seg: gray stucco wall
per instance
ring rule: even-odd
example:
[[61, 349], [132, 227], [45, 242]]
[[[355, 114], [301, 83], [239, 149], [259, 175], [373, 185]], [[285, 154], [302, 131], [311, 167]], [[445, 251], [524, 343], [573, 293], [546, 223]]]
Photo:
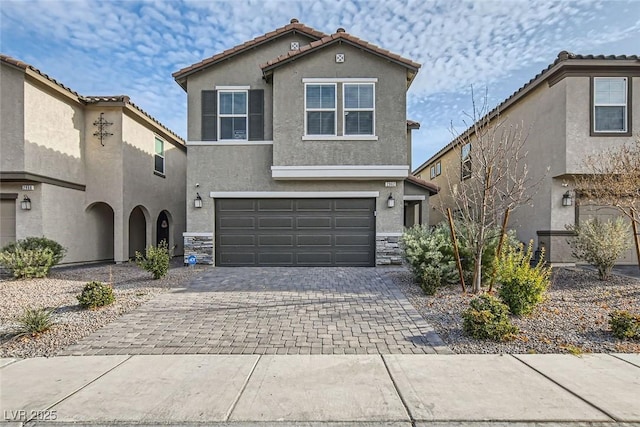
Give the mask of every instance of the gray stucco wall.
[[[325, 48], [276, 69], [273, 76], [274, 110], [274, 153], [273, 164], [278, 166], [311, 165], [408, 165], [406, 130], [406, 68], [382, 59], [346, 44], [337, 44]], [[304, 78], [378, 78], [375, 88], [375, 133], [378, 137], [378, 141], [362, 140], [303, 140], [305, 108], [304, 103]], [[337, 91], [337, 125], [338, 135], [342, 134], [342, 90], [339, 84]], [[336, 63], [335, 58], [337, 53], [345, 54], [345, 63]]]
[[283, 36], [227, 60], [223, 63], [217, 64], [213, 67], [192, 75], [188, 77], [187, 96], [188, 120], [187, 132], [189, 141], [201, 141], [201, 90], [214, 90], [216, 86], [244, 86], [248, 85], [253, 89], [264, 89], [265, 93], [264, 105], [265, 109], [265, 140], [272, 140], [273, 136], [272, 107], [273, 103], [272, 92], [272, 85], [267, 83], [263, 80], [260, 65], [289, 51], [291, 41], [299, 41], [301, 46], [312, 41], [307, 36], [297, 33]]
[[5, 171], [24, 171], [24, 72], [9, 66], [2, 63], [0, 67], [0, 109], [2, 116], [0, 130], [0, 170]]

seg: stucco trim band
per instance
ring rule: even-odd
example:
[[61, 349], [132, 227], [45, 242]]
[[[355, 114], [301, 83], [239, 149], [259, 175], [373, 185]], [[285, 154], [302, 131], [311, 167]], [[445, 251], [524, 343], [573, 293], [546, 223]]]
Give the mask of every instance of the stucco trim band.
[[307, 141], [378, 141], [378, 136], [374, 135], [361, 136], [361, 135], [334, 136], [313, 135], [303, 135], [300, 140]]
[[379, 197], [379, 191], [374, 191], [350, 192], [346, 191], [342, 192], [319, 191], [313, 192], [294, 192], [210, 192], [210, 197], [213, 198], [375, 198]]
[[344, 179], [353, 180], [388, 179], [405, 179], [409, 174], [409, 165], [376, 165], [354, 166], [337, 165], [335, 166], [271, 166], [272, 178], [286, 180], [290, 179], [309, 180]]
[[375, 83], [378, 82], [378, 78], [340, 78], [334, 77], [336, 78], [303, 78], [302, 81], [304, 83], [340, 83], [347, 82], [345, 83], [356, 82], [360, 82], [367, 83], [371, 82]]
[[391, 232], [379, 232], [381, 233], [376, 233], [376, 237], [399, 237], [403, 235], [403, 233]]
[[81, 184], [74, 183], [54, 178], [47, 177], [36, 174], [25, 172], [0, 172], [0, 182], [5, 181], [11, 182], [22, 181], [29, 181], [48, 184], [61, 187], [84, 191], [86, 190], [86, 186]]
[[251, 87], [247, 85], [235, 86], [231, 85], [228, 85], [224, 86], [215, 86], [215, 90], [250, 90]]
[[273, 145], [273, 141], [236, 141], [230, 140], [232, 141], [188, 141], [186, 146], [229, 146], [252, 145]]
[[211, 237], [213, 236], [213, 232], [184, 232], [182, 233], [183, 237]]
[[403, 196], [403, 198], [404, 201], [422, 201], [426, 200], [426, 196], [422, 195], [407, 195]]

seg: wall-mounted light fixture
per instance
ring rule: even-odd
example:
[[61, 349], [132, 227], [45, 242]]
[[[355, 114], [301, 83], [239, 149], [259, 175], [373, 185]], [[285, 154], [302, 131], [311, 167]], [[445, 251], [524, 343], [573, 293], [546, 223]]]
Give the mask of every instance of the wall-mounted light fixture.
[[395, 205], [395, 200], [392, 195], [391, 192], [387, 200], [387, 204], [388, 208], [393, 208]]
[[26, 194], [21, 202], [21, 209], [24, 210], [31, 210], [31, 200]]
[[562, 206], [572, 206], [573, 202], [573, 199], [571, 193], [568, 191], [567, 191], [563, 194], [562, 199]]
[[194, 201], [194, 207], [197, 208], [202, 208], [203, 204], [203, 201], [198, 192]]

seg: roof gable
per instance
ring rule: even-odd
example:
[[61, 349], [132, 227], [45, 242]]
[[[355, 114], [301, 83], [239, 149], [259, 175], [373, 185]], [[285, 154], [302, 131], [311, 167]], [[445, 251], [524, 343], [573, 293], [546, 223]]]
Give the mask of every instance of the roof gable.
[[328, 46], [338, 43], [346, 43], [397, 64], [406, 68], [408, 75], [408, 85], [410, 85], [421, 65], [415, 62], [365, 41], [348, 33], [342, 28], [338, 28], [336, 33], [326, 36], [307, 45], [302, 47], [298, 50], [289, 52], [265, 63], [260, 65], [264, 75], [268, 76], [278, 67], [304, 56], [315, 52]]
[[188, 75], [198, 72], [217, 63], [256, 47], [286, 35], [294, 33], [300, 33], [315, 40], [318, 40], [328, 36], [326, 34], [300, 23], [295, 17], [286, 25], [268, 33], [262, 35], [219, 53], [192, 65], [184, 68], [172, 74], [175, 80], [186, 90], [185, 80]]

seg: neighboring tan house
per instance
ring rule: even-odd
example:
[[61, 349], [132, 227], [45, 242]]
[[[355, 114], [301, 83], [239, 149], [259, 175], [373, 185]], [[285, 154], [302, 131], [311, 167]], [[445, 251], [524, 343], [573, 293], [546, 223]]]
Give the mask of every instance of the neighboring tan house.
[[112, 260], [116, 262], [128, 261], [136, 252], [165, 238], [176, 254], [182, 254], [182, 235], [185, 225], [186, 147], [183, 140], [131, 102], [127, 96], [107, 96], [93, 97], [80, 95], [27, 64], [0, 54], [1, 113], [0, 142], [1, 245], [30, 236], [45, 236], [58, 242], [69, 249], [62, 263], [70, 263]]
[[[580, 201], [574, 190], [576, 175], [590, 173], [585, 164], [587, 156], [631, 142], [640, 135], [640, 61], [638, 56], [607, 56], [577, 55], [562, 51], [554, 62], [488, 114], [494, 124], [498, 115], [508, 125], [523, 125], [527, 139], [525, 149], [528, 153], [525, 161], [534, 182], [543, 180], [531, 203], [513, 212], [510, 221], [511, 228], [516, 229], [519, 240], [526, 242], [533, 239], [537, 248], [545, 248], [547, 259], [555, 264], [575, 262], [567, 243], [568, 232], [565, 226], [579, 223], [586, 218], [599, 217], [603, 219], [617, 214], [611, 207], [595, 206]], [[474, 148], [472, 127], [464, 133], [472, 144], [461, 147], [457, 139], [443, 148], [414, 171], [415, 175], [432, 181], [442, 189], [438, 195], [431, 197], [432, 210], [429, 216], [429, 224], [434, 225], [445, 219], [439, 206], [452, 207], [451, 190], [472, 165], [468, 152]], [[620, 262], [629, 263], [635, 262], [631, 248]]]
[[[421, 65], [363, 41], [339, 29], [329, 36], [294, 20], [289, 24], [174, 73], [175, 80], [188, 94], [187, 231], [185, 235], [185, 262], [191, 254], [200, 262], [221, 266], [294, 265], [306, 266], [323, 265], [368, 266], [401, 262], [398, 242], [405, 220], [419, 223], [421, 212], [426, 222], [428, 195], [438, 190], [428, 182], [410, 178], [410, 131], [420, 125], [406, 120], [406, 92]], [[405, 214], [405, 201], [410, 212]]]

